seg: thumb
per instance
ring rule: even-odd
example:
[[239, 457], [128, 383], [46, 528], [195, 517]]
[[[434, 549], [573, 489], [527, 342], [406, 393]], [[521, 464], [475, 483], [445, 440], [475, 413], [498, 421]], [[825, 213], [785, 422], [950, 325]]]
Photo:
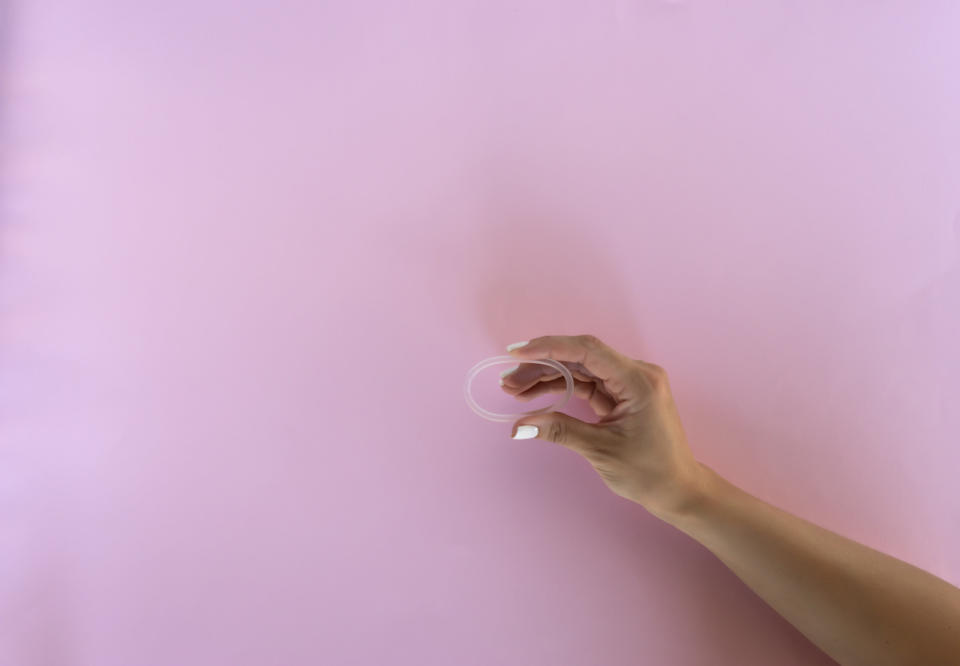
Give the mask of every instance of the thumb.
[[512, 439], [527, 439], [536, 438], [553, 442], [578, 451], [583, 451], [595, 444], [603, 435], [602, 430], [596, 426], [559, 412], [551, 413], [523, 418], [514, 425]]

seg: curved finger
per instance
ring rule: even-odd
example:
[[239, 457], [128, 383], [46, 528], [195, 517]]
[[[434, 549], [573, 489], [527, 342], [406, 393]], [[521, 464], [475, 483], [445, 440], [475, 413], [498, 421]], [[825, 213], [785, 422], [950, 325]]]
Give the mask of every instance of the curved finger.
[[516, 343], [507, 347], [510, 354], [519, 359], [549, 358], [558, 361], [578, 364], [601, 381], [609, 394], [619, 400], [629, 395], [631, 386], [632, 374], [635, 370], [634, 361], [616, 351], [591, 334], [577, 336], [544, 336], [532, 339], [522, 344]]
[[551, 379], [562, 375], [557, 369], [553, 367], [535, 363], [521, 363], [501, 373], [501, 385], [507, 385], [514, 388], [527, 387], [538, 381], [545, 379]]
[[[510, 392], [516, 394], [528, 389], [538, 382], [551, 380], [562, 377], [561, 373], [555, 368], [537, 363], [521, 363], [501, 373], [500, 385]], [[562, 363], [570, 372], [573, 378], [585, 381], [593, 381], [597, 378], [577, 363]]]
[[[574, 385], [574, 395], [586, 401], [597, 415], [604, 416], [612, 411], [616, 404], [615, 400], [610, 396], [606, 394], [597, 382], [593, 381], [575, 380]], [[526, 401], [548, 393], [563, 393], [566, 389], [566, 381], [562, 377], [548, 381], [538, 382], [528, 389], [516, 395], [517, 399]]]

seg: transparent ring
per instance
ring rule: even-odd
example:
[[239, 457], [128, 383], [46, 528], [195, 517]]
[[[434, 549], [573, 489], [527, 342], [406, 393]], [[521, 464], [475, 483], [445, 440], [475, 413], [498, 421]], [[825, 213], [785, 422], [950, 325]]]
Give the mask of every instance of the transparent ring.
[[[568, 368], [561, 363], [551, 359], [522, 360], [512, 356], [505, 355], [485, 359], [479, 362], [468, 371], [464, 387], [464, 393], [467, 404], [476, 414], [491, 421], [504, 422], [510, 422], [524, 417], [551, 412], [561, 409], [569, 400], [572, 396], [574, 391], [574, 379]], [[480, 372], [494, 365], [504, 364], [508, 362], [544, 365], [555, 369], [560, 372], [566, 383], [565, 393], [555, 402], [545, 407], [531, 411], [512, 414], [505, 414], [493, 412], [484, 408], [474, 399], [471, 389], [473, 381]]]

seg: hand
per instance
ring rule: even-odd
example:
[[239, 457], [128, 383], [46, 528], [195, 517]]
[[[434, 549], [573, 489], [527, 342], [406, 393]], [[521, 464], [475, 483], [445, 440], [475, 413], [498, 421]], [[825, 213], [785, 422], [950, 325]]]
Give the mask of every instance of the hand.
[[[554, 359], [566, 365], [574, 376], [576, 396], [586, 399], [600, 419], [592, 424], [557, 412], [523, 418], [515, 423], [514, 438], [536, 437], [558, 443], [578, 452], [592, 465], [609, 488], [618, 495], [641, 504], [657, 516], [664, 518], [682, 512], [698, 498], [704, 471], [690, 451], [670, 389], [666, 372], [659, 366], [626, 357], [590, 335], [576, 336], [548, 336], [536, 338], [509, 351], [521, 362], [516, 370], [504, 377], [503, 390], [523, 401], [545, 393], [565, 391], [565, 379], [556, 371], [546, 366], [522, 363], [523, 359]], [[534, 431], [520, 426], [536, 426]]]
[[521, 361], [548, 358], [564, 363], [574, 375], [576, 395], [587, 400], [600, 419], [593, 425], [556, 412], [519, 419], [513, 435], [524, 425], [537, 427], [534, 436], [570, 447], [588, 460], [613, 492], [637, 502], [701, 543], [785, 618], [842, 665], [955, 665], [960, 651], [960, 589], [920, 569], [821, 528], [766, 503], [740, 489], [696, 461], [689, 450], [664, 370], [655, 365], [627, 358], [591, 336], [563, 337], [540, 337], [510, 351], [520, 362], [516, 371], [504, 377], [504, 390], [521, 399], [565, 389], [564, 380], [555, 370]]

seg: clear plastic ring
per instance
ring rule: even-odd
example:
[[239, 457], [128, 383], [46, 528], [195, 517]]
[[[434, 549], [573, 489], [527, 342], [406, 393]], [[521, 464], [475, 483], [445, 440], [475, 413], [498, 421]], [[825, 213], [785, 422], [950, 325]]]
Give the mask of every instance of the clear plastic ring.
[[[504, 355], [485, 359], [479, 362], [468, 371], [464, 387], [464, 393], [467, 404], [476, 414], [491, 421], [504, 422], [510, 422], [524, 417], [551, 412], [561, 409], [569, 400], [572, 396], [574, 391], [574, 379], [569, 369], [560, 362], [550, 359], [521, 360], [512, 356]], [[472, 394], [471, 388], [474, 380], [480, 372], [494, 365], [509, 363], [507, 362], [544, 365], [553, 368], [560, 372], [566, 383], [565, 393], [554, 403], [545, 407], [535, 410], [513, 414], [496, 413], [486, 409], [477, 403]]]

